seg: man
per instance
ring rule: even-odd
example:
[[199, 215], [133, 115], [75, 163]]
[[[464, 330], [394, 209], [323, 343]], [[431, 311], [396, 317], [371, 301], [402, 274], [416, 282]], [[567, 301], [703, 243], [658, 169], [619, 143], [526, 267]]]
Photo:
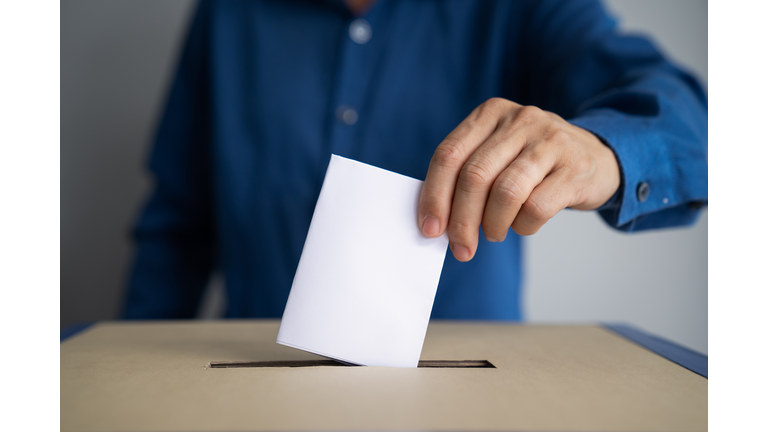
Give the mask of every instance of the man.
[[217, 268], [224, 274], [227, 290], [227, 317], [281, 317], [331, 152], [424, 180], [418, 218], [425, 236], [435, 237], [447, 230], [452, 252], [446, 259], [433, 310], [433, 318], [520, 320], [520, 235], [531, 235], [562, 208], [597, 211], [610, 226], [628, 231], [692, 224], [707, 198], [707, 100], [696, 80], [664, 59], [647, 40], [619, 35], [597, 0], [469, 1], [383, 1], [374, 2], [203, 1], [195, 15], [158, 134], [150, 165], [157, 186], [135, 230], [138, 247], [125, 308], [127, 318], [188, 318], [194, 316], [211, 271]]

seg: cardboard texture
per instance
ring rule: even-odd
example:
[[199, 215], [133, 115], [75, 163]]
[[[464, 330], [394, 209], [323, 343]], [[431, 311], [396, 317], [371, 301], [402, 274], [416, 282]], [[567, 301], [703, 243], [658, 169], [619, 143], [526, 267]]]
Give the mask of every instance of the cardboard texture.
[[279, 321], [167, 322], [101, 323], [61, 344], [61, 431], [128, 431], [395, 430], [650, 431], [694, 431], [707, 429], [707, 380], [598, 326], [535, 326], [481, 323], [431, 322], [420, 359], [427, 360], [489, 359], [497, 368], [433, 369], [366, 367], [233, 368], [212, 369], [206, 366], [212, 361], [264, 361], [321, 359], [315, 355], [275, 344]]

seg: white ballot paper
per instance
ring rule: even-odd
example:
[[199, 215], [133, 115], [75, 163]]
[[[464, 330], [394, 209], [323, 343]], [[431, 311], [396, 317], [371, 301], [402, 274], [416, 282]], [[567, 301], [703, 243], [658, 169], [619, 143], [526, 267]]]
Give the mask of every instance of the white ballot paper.
[[432, 240], [420, 232], [417, 213], [417, 205], [423, 182], [418, 180], [339, 156], [332, 156], [315, 209], [277, 337], [278, 343], [348, 363], [371, 366], [417, 367], [448, 244], [447, 235]]

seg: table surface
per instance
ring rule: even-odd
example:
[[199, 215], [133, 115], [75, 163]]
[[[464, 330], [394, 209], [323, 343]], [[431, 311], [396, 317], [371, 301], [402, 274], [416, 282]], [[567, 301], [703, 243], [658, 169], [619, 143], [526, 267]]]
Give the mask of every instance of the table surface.
[[447, 430], [606, 431], [686, 431], [707, 429], [707, 379], [600, 326], [545, 326], [468, 322], [431, 322], [421, 356], [422, 360], [489, 360], [496, 368], [410, 369], [368, 367], [210, 368], [210, 361], [262, 361], [313, 360], [321, 357], [275, 344], [279, 321], [268, 320], [245, 321], [147, 322], [98, 323], [64, 341], [61, 346], [61, 430], [98, 431], [325, 430]]

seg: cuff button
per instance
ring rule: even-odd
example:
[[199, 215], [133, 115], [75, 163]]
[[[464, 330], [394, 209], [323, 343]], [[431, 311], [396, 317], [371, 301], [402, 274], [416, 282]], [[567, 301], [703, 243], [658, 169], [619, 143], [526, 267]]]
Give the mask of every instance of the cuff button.
[[642, 182], [638, 184], [636, 194], [637, 194], [637, 198], [640, 203], [644, 202], [648, 199], [650, 192], [650, 187], [648, 183], [646, 182]]

